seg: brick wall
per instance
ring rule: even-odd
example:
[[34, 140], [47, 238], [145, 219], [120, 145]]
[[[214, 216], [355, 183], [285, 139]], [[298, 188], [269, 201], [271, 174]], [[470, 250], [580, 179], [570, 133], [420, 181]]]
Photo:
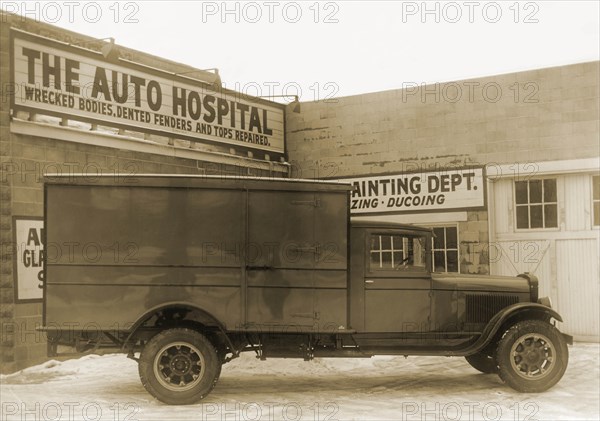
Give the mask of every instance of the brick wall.
[[[0, 314], [2, 326], [2, 372], [9, 372], [45, 360], [46, 346], [43, 335], [35, 331], [36, 325], [41, 325], [41, 316], [42, 306], [38, 303], [14, 304], [13, 265], [14, 251], [12, 247], [13, 238], [12, 216], [43, 216], [43, 192], [42, 175], [45, 169], [52, 170], [58, 168], [64, 173], [79, 172], [86, 167], [100, 170], [104, 174], [110, 174], [117, 170], [120, 174], [143, 173], [183, 173], [198, 174], [198, 161], [114, 149], [98, 146], [79, 144], [52, 139], [12, 134], [1, 140], [10, 153], [3, 157], [2, 192], [2, 220], [1, 224], [2, 248], [2, 270], [0, 303], [1, 307]], [[207, 163], [206, 168], [219, 169]]]
[[[15, 275], [13, 271], [15, 248], [13, 237], [13, 216], [43, 217], [43, 196], [42, 173], [47, 172], [75, 173], [84, 172], [92, 175], [98, 170], [103, 174], [112, 174], [116, 171], [126, 175], [145, 173], [229, 174], [241, 175], [243, 164], [221, 164], [165, 155], [138, 152], [72, 142], [40, 136], [33, 136], [11, 133], [10, 92], [8, 83], [10, 79], [9, 32], [11, 26], [44, 36], [68, 42], [90, 42], [92, 38], [28, 19], [2, 14], [0, 30], [0, 73], [2, 84], [2, 95], [0, 103], [0, 234], [0, 372], [7, 373], [38, 363], [46, 359], [46, 343], [44, 334], [35, 330], [42, 322], [42, 303], [15, 303]], [[178, 73], [193, 68], [136, 51], [122, 48], [122, 55], [128, 59]], [[229, 147], [211, 146], [201, 147], [203, 152], [230, 152]], [[255, 167], [251, 169], [252, 175], [266, 175], [265, 171]], [[96, 41], [98, 50], [103, 43]], [[93, 42], [85, 47], [94, 48]]]
[[10, 121], [9, 112], [9, 101], [6, 84], [9, 80], [9, 51], [8, 26], [3, 23], [0, 27], [0, 80], [1, 84], [0, 113], [0, 252], [0, 364], [2, 372], [15, 370], [15, 336], [13, 331], [15, 316], [12, 255], [12, 181], [5, 177], [5, 164], [10, 160], [11, 146], [9, 125]]

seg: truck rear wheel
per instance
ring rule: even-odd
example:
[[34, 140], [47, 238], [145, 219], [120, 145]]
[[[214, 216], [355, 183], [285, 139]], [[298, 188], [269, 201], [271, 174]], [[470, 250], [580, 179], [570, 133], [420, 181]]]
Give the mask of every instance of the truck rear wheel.
[[207, 396], [214, 387], [220, 374], [221, 364], [214, 346], [207, 338], [195, 330], [184, 328], [174, 328], [161, 332], [148, 341], [141, 354], [138, 368], [141, 381], [148, 392], [159, 400], [165, 403], [178, 405], [195, 403]]
[[520, 392], [536, 393], [545, 391], [555, 385], [562, 377], [566, 369], [568, 361], [568, 350], [567, 345], [560, 332], [548, 322], [537, 320], [527, 320], [515, 324], [506, 331], [499, 343], [496, 356], [499, 368], [499, 375], [502, 380], [514, 389]]

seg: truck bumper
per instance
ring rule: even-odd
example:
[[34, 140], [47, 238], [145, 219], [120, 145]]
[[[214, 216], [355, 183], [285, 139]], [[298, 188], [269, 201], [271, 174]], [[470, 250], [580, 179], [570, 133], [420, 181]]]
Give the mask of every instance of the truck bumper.
[[573, 336], [563, 333], [561, 333], [563, 337], [563, 338], [568, 345], [573, 345]]

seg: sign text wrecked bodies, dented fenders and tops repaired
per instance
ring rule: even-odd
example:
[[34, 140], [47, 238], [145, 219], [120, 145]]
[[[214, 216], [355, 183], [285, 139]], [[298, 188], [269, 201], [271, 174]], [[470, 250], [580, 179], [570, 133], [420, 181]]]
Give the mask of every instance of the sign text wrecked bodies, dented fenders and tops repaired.
[[283, 110], [279, 107], [247, 98], [242, 99], [240, 94], [212, 90], [206, 85], [188, 79], [182, 80], [169, 73], [123, 61], [117, 64], [103, 60], [101, 54], [81, 49], [14, 30], [13, 36], [15, 107], [45, 111], [75, 119], [79, 117], [108, 125], [113, 124], [142, 131], [146, 129], [172, 136], [180, 136], [190, 139], [205, 140], [284, 153]]
[[472, 209], [477, 209], [485, 207], [483, 168], [466, 168], [430, 172], [392, 175], [356, 178], [344, 181], [351, 182], [354, 187], [351, 198], [351, 213], [358, 214], [396, 212], [409, 212]]

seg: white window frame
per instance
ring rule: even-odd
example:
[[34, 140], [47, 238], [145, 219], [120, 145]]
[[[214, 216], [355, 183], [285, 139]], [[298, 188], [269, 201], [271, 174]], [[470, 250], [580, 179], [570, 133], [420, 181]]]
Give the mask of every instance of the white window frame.
[[[600, 197], [596, 199], [595, 197], [594, 199], [594, 179], [598, 179], [599, 184], [600, 182], [600, 175], [592, 175], [591, 180], [591, 200], [592, 204], [591, 209], [591, 226], [595, 228], [600, 227], [600, 224], [595, 224], [595, 204], [598, 203], [600, 204]], [[598, 219], [600, 222], [600, 215], [598, 215]]]
[[[387, 253], [391, 253], [391, 268], [388, 269], [392, 270], [395, 266], [394, 253], [401, 252], [404, 260], [406, 252], [406, 239], [402, 237], [402, 248], [396, 249], [394, 247], [394, 237], [400, 237], [400, 235], [390, 234], [371, 234], [377, 236], [379, 241], [379, 245], [378, 249], [374, 250], [370, 249], [370, 254], [379, 254], [379, 266], [375, 269], [382, 270], [387, 270], [383, 266], [383, 262], [382, 257], [384, 252]], [[383, 249], [382, 242], [382, 236], [390, 237], [390, 249]], [[371, 264], [373, 261], [371, 258]]]
[[[540, 177], [530, 178], [523, 180], [514, 179], [512, 182], [513, 204], [514, 208], [513, 217], [514, 228], [516, 232], [548, 231], [559, 231], [560, 225], [559, 194], [558, 195], [559, 182], [558, 177], [554, 176], [549, 177]], [[544, 202], [544, 180], [554, 180], [556, 185], [556, 202]], [[529, 183], [533, 181], [542, 181], [542, 189], [541, 202], [537, 203], [530, 203], [530, 192]], [[552, 205], [552, 204], [556, 205], [556, 227], [545, 227], [545, 218], [544, 205]], [[531, 205], [542, 205], [542, 227], [531, 228]], [[516, 182], [527, 182], [527, 204], [517, 204], [516, 199]], [[528, 216], [529, 228], [518, 228], [517, 209], [519, 207], [525, 207], [526, 205], [528, 209]]]
[[[445, 232], [444, 243], [444, 249], [435, 249], [435, 238], [432, 238], [431, 252], [432, 270], [435, 271], [435, 251], [444, 251], [444, 268], [446, 273], [461, 273], [460, 268], [460, 232], [458, 224], [440, 224], [438, 225], [426, 225], [430, 228], [443, 228], [445, 229], [452, 228], [456, 229], [456, 248], [448, 248], [446, 239], [447, 237]], [[457, 272], [448, 272], [447, 251], [457, 251]]]

